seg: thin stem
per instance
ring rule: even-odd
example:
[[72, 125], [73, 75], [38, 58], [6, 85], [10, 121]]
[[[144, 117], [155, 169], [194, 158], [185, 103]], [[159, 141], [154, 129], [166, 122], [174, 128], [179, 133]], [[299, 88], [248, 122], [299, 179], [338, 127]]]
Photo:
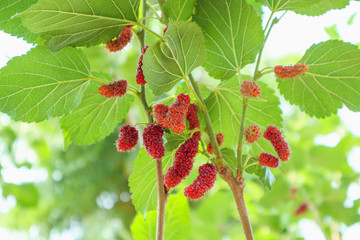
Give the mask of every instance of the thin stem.
[[158, 34], [154, 32], [143, 24], [138, 22], [137, 21], [137, 25], [145, 30], [149, 33], [160, 39], [162, 39], [162, 37]]
[[168, 21], [168, 16], [166, 14], [164, 10], [163, 5], [165, 2], [165, 0], [158, 0], [159, 5], [162, 12], [161, 16], [161, 20], [163, 24], [168, 25], [169, 19]]
[[237, 176], [241, 178], [242, 178], [243, 169], [242, 162], [242, 154], [243, 142], [245, 126], [246, 115], [249, 101], [249, 98], [244, 96], [243, 99], [243, 104], [242, 115], [240, 124], [240, 128], [238, 144], [237, 149]]
[[148, 8], [149, 6], [149, 8], [155, 15], [157, 19], [161, 20], [161, 18], [158, 14], [156, 10], [152, 5], [148, 3], [147, 6]]
[[156, 231], [156, 240], [163, 240], [164, 238], [165, 222], [166, 205], [168, 197], [168, 195], [165, 189], [163, 173], [162, 165], [162, 161], [161, 159], [157, 159], [155, 160], [156, 166], [156, 174], [157, 182], [158, 202], [157, 220]]

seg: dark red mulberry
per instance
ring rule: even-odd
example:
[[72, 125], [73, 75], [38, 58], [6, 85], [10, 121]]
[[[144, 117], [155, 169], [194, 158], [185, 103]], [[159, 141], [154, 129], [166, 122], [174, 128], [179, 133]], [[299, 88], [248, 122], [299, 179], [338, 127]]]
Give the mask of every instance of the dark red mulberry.
[[171, 188], [175, 187], [184, 179], [188, 176], [193, 166], [193, 160], [198, 152], [199, 141], [194, 138], [190, 138], [182, 145], [180, 147], [176, 152], [175, 154], [175, 158], [173, 166], [169, 168], [166, 174], [164, 179], [164, 183], [167, 188]]
[[177, 97], [175, 101], [171, 106], [169, 110], [170, 126], [173, 131], [173, 132], [178, 134], [183, 132], [186, 126], [185, 125], [185, 114], [187, 113], [189, 105], [190, 105], [190, 98], [189, 96], [182, 93], [177, 96]]
[[161, 159], [164, 155], [165, 150], [163, 144], [162, 140], [163, 132], [162, 128], [158, 125], [151, 124], [144, 129], [143, 138], [143, 143], [146, 150], [149, 155], [154, 159]]
[[127, 81], [125, 80], [120, 80], [109, 84], [105, 84], [99, 87], [99, 93], [104, 96], [108, 98], [115, 97], [121, 97], [126, 94], [127, 85]]
[[163, 34], [164, 36], [168, 28], [168, 26], [166, 26], [167, 27], [163, 30]]
[[279, 159], [272, 155], [264, 153], [261, 153], [258, 159], [261, 166], [267, 166], [273, 168], [274, 168], [278, 167], [279, 163]]
[[199, 141], [201, 140], [201, 132], [199, 131], [197, 131], [193, 133], [192, 138], [194, 138]]
[[126, 125], [122, 127], [119, 132], [119, 137], [116, 144], [118, 151], [128, 151], [132, 149], [132, 148], [136, 146], [138, 139], [138, 132], [134, 127], [127, 125]]
[[[216, 139], [219, 147], [221, 146], [224, 140], [224, 135], [222, 133], [218, 133], [217, 135], [216, 133]], [[207, 150], [209, 154], [212, 154], [213, 152], [213, 148], [210, 142], [207, 147]]]
[[190, 104], [187, 112], [186, 117], [189, 123], [189, 129], [192, 130], [200, 127], [200, 125], [198, 117], [198, 109], [196, 105], [194, 104]]
[[162, 127], [166, 128], [166, 129], [170, 128], [170, 120], [168, 115], [169, 109], [170, 108], [166, 105], [162, 104], [156, 104], [154, 108], [154, 114], [156, 122]]
[[290, 154], [290, 150], [288, 144], [283, 137], [281, 131], [277, 128], [274, 126], [269, 126], [265, 132], [264, 133], [264, 138], [270, 141], [272, 144], [279, 157], [282, 161], [288, 161], [291, 153]]
[[248, 81], [244, 81], [241, 87], [240, 91], [243, 96], [253, 97], [256, 98], [260, 95], [261, 91], [260, 92], [260, 87], [258, 86], [253, 82]]
[[301, 74], [305, 73], [309, 71], [309, 66], [303, 63], [300, 63], [293, 66], [283, 66], [279, 65], [274, 67], [274, 72], [277, 77], [285, 79], [291, 78], [295, 78]]
[[249, 143], [253, 143], [257, 141], [259, 138], [261, 134], [261, 131], [259, 127], [255, 125], [251, 125], [253, 126], [250, 126], [246, 129], [244, 134], [246, 139]]
[[110, 51], [108, 52], [115, 52], [120, 51], [130, 42], [132, 35], [132, 31], [131, 29], [133, 25], [129, 25], [125, 27], [124, 27], [121, 32], [117, 39], [107, 42], [105, 47]]
[[140, 56], [139, 59], [137, 66], [136, 77], [136, 83], [140, 85], [142, 85], [146, 84], [146, 83], [142, 68], [143, 62], [143, 57], [148, 47], [149, 46], [145, 46], [142, 51]]
[[306, 203], [302, 203], [304, 204], [301, 204], [295, 212], [294, 215], [297, 216], [301, 214], [302, 214], [306, 213], [308, 209], [308, 204]]
[[204, 196], [204, 194], [210, 190], [213, 186], [216, 179], [216, 167], [212, 164], [208, 163], [201, 166], [200, 166], [199, 170], [199, 174], [196, 180], [189, 186], [184, 190], [184, 195], [188, 198], [193, 200], [198, 199]]

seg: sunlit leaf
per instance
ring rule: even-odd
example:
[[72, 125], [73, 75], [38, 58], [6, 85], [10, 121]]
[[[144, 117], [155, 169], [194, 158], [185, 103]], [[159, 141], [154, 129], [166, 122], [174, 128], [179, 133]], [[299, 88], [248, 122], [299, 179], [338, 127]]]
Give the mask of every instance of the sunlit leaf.
[[163, 8], [165, 12], [169, 18], [175, 21], [187, 20], [192, 16], [196, 0], [166, 0], [166, 1], [163, 6]]

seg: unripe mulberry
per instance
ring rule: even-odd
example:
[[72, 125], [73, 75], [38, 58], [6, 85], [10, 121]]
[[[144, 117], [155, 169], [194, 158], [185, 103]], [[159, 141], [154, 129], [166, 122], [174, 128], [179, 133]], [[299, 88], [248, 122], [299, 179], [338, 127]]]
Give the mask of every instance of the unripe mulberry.
[[299, 63], [293, 66], [283, 66], [279, 65], [274, 67], [274, 72], [277, 77], [285, 79], [291, 78], [295, 78], [301, 74], [305, 73], [309, 71], [309, 66], [303, 63]]
[[163, 132], [162, 128], [158, 125], [151, 124], [144, 129], [143, 138], [143, 143], [146, 150], [149, 155], [154, 159], [161, 159], [164, 155], [165, 150], [163, 144], [162, 140]]
[[121, 97], [126, 94], [127, 85], [127, 81], [125, 80], [120, 80], [109, 84], [105, 84], [99, 87], [99, 93], [104, 96], [108, 98], [115, 97]]
[[170, 128], [170, 120], [168, 115], [169, 109], [170, 108], [166, 105], [162, 104], [156, 104], [154, 108], [154, 114], [156, 122], [162, 127], [167, 129]]
[[148, 47], [149, 46], [145, 46], [142, 51], [137, 64], [136, 79], [136, 83], [140, 85], [142, 85], [146, 84], [146, 83], [142, 68], [143, 62], [143, 57]]
[[246, 129], [244, 134], [246, 139], [249, 143], [253, 143], [257, 141], [259, 138], [261, 134], [261, 131], [259, 127], [255, 125], [251, 125], [253, 126], [250, 126]]
[[243, 96], [252, 97], [256, 98], [260, 95], [261, 91], [260, 92], [260, 87], [258, 86], [253, 82], [248, 81], [244, 81], [241, 86], [241, 87], [240, 91]]
[[194, 138], [190, 138], [182, 145], [180, 147], [176, 152], [175, 154], [175, 158], [173, 166], [169, 168], [166, 174], [164, 179], [164, 183], [167, 188], [171, 188], [175, 187], [184, 179], [188, 176], [193, 166], [193, 160], [195, 157], [198, 151], [199, 141]]
[[190, 104], [188, 108], [188, 110], [186, 114], [186, 117], [189, 123], [189, 129], [192, 130], [198, 128], [200, 125], [198, 117], [198, 109], [196, 105], [194, 104]]
[[288, 161], [290, 156], [290, 150], [288, 144], [283, 137], [281, 131], [277, 128], [274, 126], [269, 126], [265, 132], [264, 133], [264, 138], [270, 141], [272, 144], [279, 157], [282, 161]]
[[[216, 139], [219, 147], [221, 146], [224, 140], [224, 135], [222, 133], [218, 133], [217, 135], [216, 133]], [[213, 152], [213, 148], [210, 142], [207, 147], [207, 150], [209, 154], [212, 154]]]
[[136, 146], [138, 139], [138, 132], [134, 127], [127, 125], [126, 125], [122, 127], [119, 132], [119, 137], [116, 144], [118, 151], [123, 151], [123, 152], [131, 150], [132, 148]]
[[110, 51], [108, 52], [115, 52], [120, 51], [130, 42], [132, 35], [132, 31], [131, 29], [133, 25], [129, 25], [125, 27], [124, 27], [121, 32], [117, 39], [107, 42], [105, 47]]
[[204, 194], [210, 190], [213, 186], [216, 179], [216, 167], [212, 164], [208, 163], [201, 166], [200, 166], [199, 170], [199, 174], [196, 180], [189, 186], [184, 190], [184, 195], [188, 198], [193, 200], [198, 199], [204, 196]]
[[272, 155], [264, 153], [261, 153], [258, 159], [261, 166], [267, 166], [273, 168], [274, 168], [278, 167], [279, 163], [279, 159]]
[[173, 131], [173, 132], [178, 134], [183, 132], [186, 126], [185, 125], [185, 114], [187, 113], [189, 105], [190, 105], [190, 98], [189, 96], [182, 93], [177, 96], [177, 97], [175, 101], [171, 106], [169, 110], [170, 126]]

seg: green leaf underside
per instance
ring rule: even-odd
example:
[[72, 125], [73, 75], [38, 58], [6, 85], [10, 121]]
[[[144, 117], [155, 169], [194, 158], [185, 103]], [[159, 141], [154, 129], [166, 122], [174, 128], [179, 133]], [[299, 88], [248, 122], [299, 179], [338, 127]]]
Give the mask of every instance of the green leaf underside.
[[[222, 132], [225, 136], [223, 146], [231, 148], [237, 146], [242, 110], [242, 96], [239, 90], [240, 88], [239, 84], [235, 75], [232, 79], [222, 82], [205, 101], [209, 114], [216, 132]], [[249, 104], [245, 126], [256, 125], [260, 127], [262, 132], [270, 125], [274, 125], [278, 127], [282, 127], [282, 122], [281, 111], [279, 107], [279, 99], [274, 95], [274, 91], [265, 84], [261, 82], [256, 82], [261, 88], [261, 93], [260, 97], [251, 99]], [[263, 152], [273, 153], [273, 149], [270, 143], [261, 137], [259, 140], [251, 145], [252, 150], [251, 154], [258, 155]]]
[[261, 26], [262, 20], [257, 14], [253, 7], [247, 4], [245, 0], [197, 0], [196, 13], [193, 18], [199, 25], [203, 29], [205, 36], [207, 48], [207, 58], [204, 67], [208, 71], [210, 76], [220, 79], [227, 79], [231, 77], [246, 65], [254, 62], [264, 40], [264, 33]]
[[[167, 206], [166, 205], [165, 223], [166, 229], [165, 227], [164, 238], [166, 240], [186, 240], [189, 238], [190, 228], [190, 210], [187, 198], [181, 193], [175, 195], [170, 195]], [[131, 226], [132, 237], [133, 236], [135, 240], [155, 240], [156, 232], [156, 221], [157, 215], [156, 211], [150, 211], [146, 216], [146, 220], [142, 214], [137, 214]]]
[[122, 97], [106, 98], [98, 93], [98, 88], [100, 84], [91, 84], [85, 93], [82, 101], [80, 105], [72, 111], [72, 113], [61, 120], [61, 126], [64, 131], [66, 137], [70, 138], [71, 141], [78, 145], [90, 145], [103, 139], [111, 133], [113, 132], [116, 127], [126, 116], [129, 110], [131, 104], [134, 98], [128, 94]]
[[41, 46], [32, 49], [25, 55], [11, 59], [6, 66], [0, 70], [0, 111], [7, 113], [15, 120], [26, 122], [37, 122], [42, 121], [51, 117], [59, 117], [69, 113], [69, 111], [79, 105], [83, 94], [90, 81], [91, 75], [88, 62], [80, 50], [72, 48], [67, 48], [57, 52], [52, 52]]
[[25, 40], [29, 42], [34, 42], [38, 38], [38, 34], [32, 33], [22, 25], [21, 18], [17, 17], [12, 17], [14, 16], [22, 11], [26, 10], [28, 8], [39, 0], [0, 0], [0, 30], [1, 30], [14, 36], [21, 37]]
[[345, 7], [349, 4], [350, 0], [321, 0], [320, 2], [316, 3], [304, 8], [302, 8], [295, 10], [296, 13], [305, 15], [310, 16], [318, 16], [323, 14], [330, 10], [335, 9], [341, 9]]
[[187, 140], [186, 136], [182, 134], [167, 134], [165, 135], [166, 141], [165, 145], [164, 143], [164, 147], [167, 153], [168, 152], [169, 152], [175, 149], [176, 149]]
[[160, 95], [165, 92], [170, 90], [179, 80], [186, 78], [188, 74], [190, 74], [192, 70], [201, 65], [205, 58], [206, 50], [204, 42], [204, 38], [201, 30], [195, 23], [189, 22], [175, 22], [168, 25], [168, 29], [164, 37], [164, 40], [157, 42], [149, 48], [148, 48], [144, 56], [144, 62], [143, 69], [145, 78], [151, 89], [156, 95]]
[[351, 111], [360, 111], [360, 51], [357, 46], [337, 40], [332, 40], [320, 43], [314, 45], [308, 49], [303, 57], [299, 62], [309, 64], [309, 72], [301, 75], [293, 79], [283, 79], [277, 78], [278, 86], [282, 95], [291, 103], [299, 106], [301, 110], [312, 116], [323, 118], [335, 113], [344, 103]]
[[48, 48], [52, 50], [58, 50], [66, 46], [88, 46], [97, 45], [108, 41], [119, 35], [123, 27], [132, 24], [137, 21], [137, 17], [140, 0], [104, 0], [100, 1], [90, 0], [40, 0], [35, 4], [21, 14], [24, 26], [28, 28], [33, 32], [38, 33], [48, 41]]
[[[149, 156], [143, 147], [139, 152], [138, 156], [135, 160], [133, 166], [133, 171], [129, 178], [129, 183], [130, 191], [133, 204], [136, 210], [144, 215], [149, 211], [156, 209], [157, 203], [157, 194], [156, 175], [155, 160], [150, 156]], [[166, 172], [168, 168], [172, 165], [175, 155], [175, 151], [166, 154], [162, 159], [163, 171]]]
[[275, 12], [279, 11], [288, 10], [295, 11], [299, 9], [306, 8], [307, 8], [311, 5], [312, 5], [321, 1], [322, 0], [267, 0], [267, 3], [271, 11]]
[[174, 21], [178, 21], [187, 20], [192, 16], [196, 0], [168, 0], [164, 3], [163, 8], [165, 12], [170, 19]]

